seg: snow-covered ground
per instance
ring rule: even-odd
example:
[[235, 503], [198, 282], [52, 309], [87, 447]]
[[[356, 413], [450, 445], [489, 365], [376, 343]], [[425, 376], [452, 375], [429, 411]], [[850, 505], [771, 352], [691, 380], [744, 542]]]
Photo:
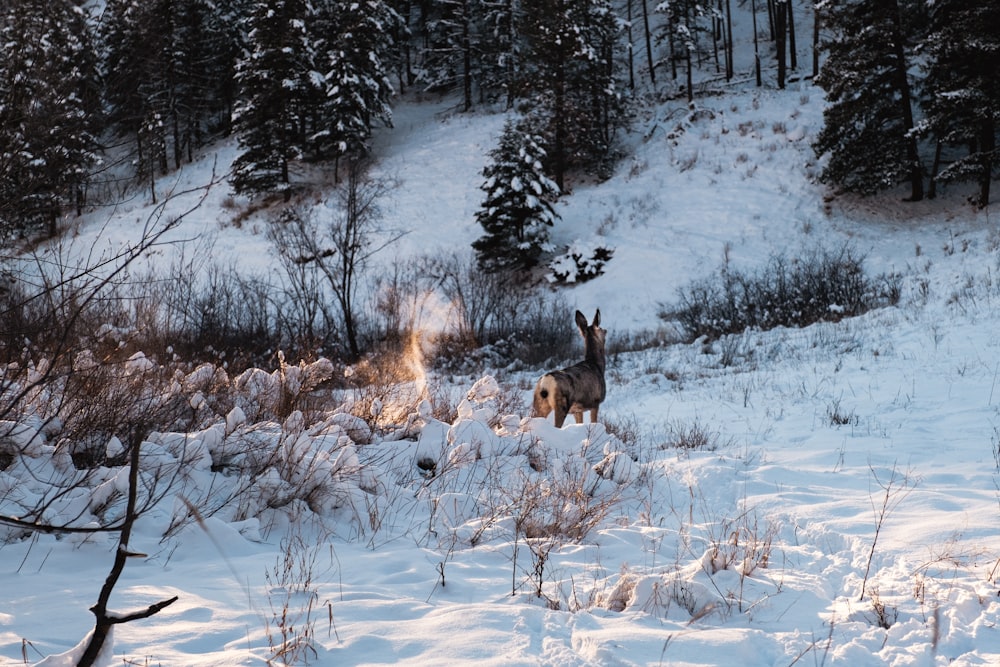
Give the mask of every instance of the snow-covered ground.
[[[1000, 534], [1000, 381], [998, 240], [991, 211], [970, 210], [957, 187], [935, 201], [904, 205], [896, 192], [874, 200], [825, 199], [809, 143], [821, 125], [822, 92], [803, 81], [785, 91], [755, 89], [699, 99], [693, 112], [680, 101], [643, 109], [628, 139], [633, 151], [606, 183], [576, 183], [558, 206], [557, 244], [601, 242], [615, 249], [604, 276], [559, 293], [589, 316], [599, 307], [610, 336], [661, 327], [656, 311], [692, 279], [709, 276], [721, 266], [760, 267], [776, 252], [793, 257], [819, 247], [856, 249], [870, 273], [900, 272], [904, 294], [899, 305], [843, 321], [613, 355], [608, 360], [609, 387], [599, 424], [563, 427], [502, 411], [512, 395], [530, 405], [530, 386], [542, 369], [513, 375], [484, 367], [481, 376], [456, 380], [458, 393], [470, 392], [450, 425], [413, 406], [406, 438], [379, 432], [366, 441], [341, 414], [320, 423], [253, 424], [232, 412], [218, 415], [217, 426], [184, 438], [163, 433], [144, 445], [147, 456], [168, 462], [197, 451], [183, 493], [221, 492], [236, 481], [210, 471], [211, 461], [251, 442], [278, 446], [281, 472], [255, 480], [242, 503], [162, 537], [186, 506], [173, 494], [140, 521], [129, 547], [148, 556], [130, 560], [111, 605], [123, 613], [177, 594], [179, 601], [149, 619], [118, 626], [103, 665], [262, 665], [288, 639], [287, 659], [319, 665], [909, 665], [1000, 665]], [[502, 115], [452, 113], [447, 105], [401, 103], [379, 147], [379, 171], [398, 183], [385, 209], [387, 227], [410, 232], [379, 257], [385, 264], [419, 254], [464, 251], [480, 232], [473, 217], [482, 197], [479, 174], [504, 122]], [[115, 543], [108, 535], [76, 540], [40, 534], [0, 546], [0, 663], [69, 665], [93, 623], [91, 607], [110, 566]], [[271, 262], [261, 220], [234, 222], [236, 211], [223, 184], [175, 231], [176, 238], [210, 238], [215, 259], [259, 270]], [[73, 225], [76, 248], [114, 247], [148, 217], [148, 194], [112, 211], [96, 211]], [[234, 157], [230, 144], [161, 183], [162, 193], [201, 184]], [[289, 478], [316, 483], [315, 503], [267, 507]], [[0, 498], [34, 491], [10, 470], [0, 473]], [[707, 446], [689, 449], [672, 446], [701, 437]], [[429, 459], [438, 467], [436, 477], [420, 475]]]

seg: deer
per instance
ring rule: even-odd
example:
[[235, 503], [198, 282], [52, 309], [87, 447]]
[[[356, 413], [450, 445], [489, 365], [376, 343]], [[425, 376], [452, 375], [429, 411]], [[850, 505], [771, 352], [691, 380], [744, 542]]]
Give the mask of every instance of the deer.
[[590, 410], [591, 423], [596, 423], [599, 405], [606, 397], [605, 368], [606, 364], [605, 343], [606, 330], [600, 327], [600, 310], [597, 308], [592, 324], [588, 325], [586, 317], [578, 309], [575, 314], [575, 321], [584, 339], [585, 353], [583, 361], [568, 367], [545, 374], [538, 381], [534, 390], [533, 407], [533, 416], [545, 418], [554, 411], [554, 424], [561, 429], [568, 414], [574, 414], [577, 424], [583, 424], [583, 411]]

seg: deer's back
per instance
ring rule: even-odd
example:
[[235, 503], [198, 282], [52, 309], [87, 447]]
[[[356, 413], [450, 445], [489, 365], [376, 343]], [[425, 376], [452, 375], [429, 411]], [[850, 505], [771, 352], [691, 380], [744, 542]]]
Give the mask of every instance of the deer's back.
[[571, 403], [579, 404], [583, 408], [594, 408], [603, 401], [606, 395], [606, 384], [603, 371], [595, 363], [585, 361], [551, 373], [562, 390]]

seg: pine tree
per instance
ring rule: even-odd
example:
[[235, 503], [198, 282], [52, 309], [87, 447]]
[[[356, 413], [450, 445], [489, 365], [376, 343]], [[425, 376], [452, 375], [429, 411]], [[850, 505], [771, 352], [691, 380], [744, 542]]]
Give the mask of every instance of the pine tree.
[[376, 122], [391, 124], [390, 100], [394, 92], [388, 77], [393, 57], [393, 43], [389, 35], [401, 31], [402, 18], [382, 0], [367, 0], [361, 3], [350, 0], [333, 0], [323, 7], [318, 33], [326, 36], [320, 60], [329, 66], [325, 73], [325, 99], [323, 113], [315, 138], [323, 147], [323, 153], [332, 153], [334, 158], [363, 154]]
[[611, 152], [612, 134], [622, 121], [621, 104], [614, 77], [614, 50], [619, 26], [609, 3], [604, 0], [538, 0], [524, 10], [521, 33], [525, 40], [525, 64], [521, 73], [522, 86], [529, 98], [529, 105], [542, 111], [535, 116], [547, 119], [547, 126], [542, 130], [548, 155], [547, 166], [560, 190], [564, 189], [564, 176], [571, 167], [582, 167], [601, 173]]
[[235, 26], [222, 12], [219, 5], [208, 0], [110, 0], [104, 13], [101, 32], [106, 56], [106, 89], [113, 126], [126, 136], [134, 137], [137, 144], [137, 177], [152, 179], [156, 172], [167, 172], [171, 158], [175, 168], [179, 168], [184, 159], [190, 160], [194, 149], [204, 145], [213, 129], [226, 130], [232, 102], [233, 67], [237, 40]]
[[169, 106], [174, 164], [178, 169], [184, 159], [191, 161], [193, 150], [203, 146], [212, 127], [225, 127], [228, 121], [221, 119], [228, 115], [230, 102], [227, 98], [227, 80], [232, 80], [235, 61], [235, 27], [227, 24], [215, 5], [208, 0], [174, 0], [173, 45], [166, 59], [173, 74], [171, 89], [172, 100]]
[[488, 99], [498, 96], [504, 96], [506, 109], [512, 108], [519, 91], [517, 79], [523, 61], [522, 52], [523, 44], [518, 32], [518, 27], [521, 21], [521, 0], [483, 0], [483, 38], [481, 42], [482, 62], [481, 86], [484, 96]]
[[238, 61], [248, 50], [246, 35], [244, 28], [244, 18], [249, 15], [253, 0], [213, 0], [219, 22], [220, 40], [216, 48], [216, 63], [222, 68], [218, 74], [214, 89], [217, 96], [218, 115], [213, 125], [210, 121], [210, 128], [216, 127], [220, 133], [227, 135], [232, 131], [232, 117], [239, 94], [239, 86], [237, 81], [235, 68]]
[[142, 0], [109, 0], [103, 15], [101, 35], [105, 57], [105, 92], [111, 124], [124, 136], [133, 138], [136, 143], [134, 163], [137, 178], [152, 183], [156, 173], [165, 173], [168, 168], [166, 123], [171, 95], [165, 84], [168, 63], [163, 60], [171, 51], [171, 28], [167, 4], [161, 1], [149, 3]]
[[990, 198], [990, 185], [996, 171], [1000, 169], [1000, 152], [997, 145], [997, 134], [1000, 128], [1000, 4], [992, 0], [938, 0], [932, 7], [932, 26], [926, 44], [929, 61], [926, 70], [927, 116], [924, 126], [944, 144], [966, 148], [969, 152], [953, 162], [934, 177], [939, 181], [970, 180], [978, 183], [979, 191], [973, 202], [980, 206], [988, 205]]
[[46, 228], [49, 235], [55, 235], [57, 218], [68, 204], [80, 206], [90, 167], [97, 159], [97, 141], [94, 135], [93, 119], [97, 117], [95, 57], [90, 46], [89, 29], [83, 3], [72, 0], [23, 0], [17, 3], [6, 3], [0, 18], [0, 37], [4, 45], [4, 57], [0, 62], [0, 236], [21, 233], [36, 227]]
[[536, 266], [541, 256], [550, 249], [548, 243], [548, 229], [558, 217], [552, 205], [560, 192], [559, 188], [544, 172], [545, 153], [539, 137], [531, 133], [526, 123], [507, 120], [497, 148], [490, 153], [493, 162], [482, 170], [486, 180], [481, 187], [486, 196], [476, 218], [486, 233], [473, 244], [480, 267], [489, 271], [524, 271]]
[[242, 152], [234, 161], [231, 183], [236, 193], [259, 194], [281, 191], [286, 201], [291, 197], [289, 164], [302, 157], [311, 143], [310, 130], [315, 131], [325, 92], [325, 80], [318, 68], [315, 38], [308, 26], [314, 17], [312, 5], [304, 0], [257, 0], [247, 21], [247, 51], [238, 64], [236, 75], [241, 94], [234, 112], [234, 122]]
[[677, 61], [684, 62], [686, 81], [685, 91], [689, 102], [693, 101], [693, 55], [697, 52], [700, 38], [710, 30], [710, 19], [714, 21], [714, 14], [702, 3], [695, 0], [678, 0], [659, 4], [656, 11], [666, 14], [666, 19], [658, 36], [658, 42], [666, 41], [668, 46], [668, 57], [671, 64], [671, 78], [677, 80]]
[[898, 0], [847, 0], [825, 5], [824, 24], [834, 33], [822, 46], [828, 56], [816, 81], [826, 92], [828, 105], [824, 112], [824, 126], [813, 145], [817, 155], [828, 155], [829, 159], [821, 175], [823, 181], [837, 185], [847, 191], [873, 194], [908, 180], [911, 188], [910, 201], [923, 198], [923, 172], [914, 135], [913, 97], [907, 71], [906, 37], [901, 22]]
[[434, 0], [430, 3], [433, 18], [427, 22], [427, 45], [424, 52], [427, 88], [437, 90], [461, 89], [463, 98], [463, 110], [472, 109], [474, 82], [481, 74], [481, 52], [482, 8], [480, 0]]

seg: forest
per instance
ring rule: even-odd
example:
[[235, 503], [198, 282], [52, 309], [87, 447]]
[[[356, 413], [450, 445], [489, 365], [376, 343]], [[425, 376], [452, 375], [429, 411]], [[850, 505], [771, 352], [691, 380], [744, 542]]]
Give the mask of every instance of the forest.
[[[813, 6], [780, 0], [734, 1], [566, 0], [370, 0], [362, 3], [336, 0], [162, 0], [154, 1], [29, 0], [6, 3], [1, 22], [5, 56], [0, 68], [0, 234], [6, 244], [39, 234], [56, 235], [59, 216], [114, 198], [190, 161], [195, 151], [228, 134], [238, 135], [241, 150], [227, 179], [236, 194], [288, 199], [310, 186], [299, 174], [301, 165], [318, 162], [345, 164], [369, 155], [373, 127], [391, 124], [393, 98], [415, 91], [457, 94], [459, 108], [517, 109], [497, 146], [481, 222], [486, 233], [477, 249], [481, 259], [495, 268], [531, 268], [542, 252], [551, 214], [546, 205], [568, 187], [568, 173], [605, 177], [621, 154], [619, 138], [638, 105], [651, 94], [692, 98], [705, 91], [704, 80], [724, 82], [746, 75], [746, 63], [733, 64], [734, 42], [752, 42], [757, 86], [763, 69], [783, 88], [787, 77], [815, 77], [829, 102], [814, 150], [829, 158], [821, 177], [833, 190], [873, 194], [906, 181], [913, 200], [934, 196], [938, 182], [971, 181], [977, 185], [975, 204], [986, 206], [1000, 161], [997, 150], [999, 9], [989, 1], [820, 2]], [[512, 179], [529, 180], [537, 192], [527, 203], [508, 187]], [[733, 35], [733, 11], [749, 14], [752, 34]], [[812, 35], [796, 34], [797, 11], [812, 13]], [[812, 66], [797, 63], [798, 45], [811, 42]], [[521, 162], [509, 158], [524, 149], [540, 158]]]

